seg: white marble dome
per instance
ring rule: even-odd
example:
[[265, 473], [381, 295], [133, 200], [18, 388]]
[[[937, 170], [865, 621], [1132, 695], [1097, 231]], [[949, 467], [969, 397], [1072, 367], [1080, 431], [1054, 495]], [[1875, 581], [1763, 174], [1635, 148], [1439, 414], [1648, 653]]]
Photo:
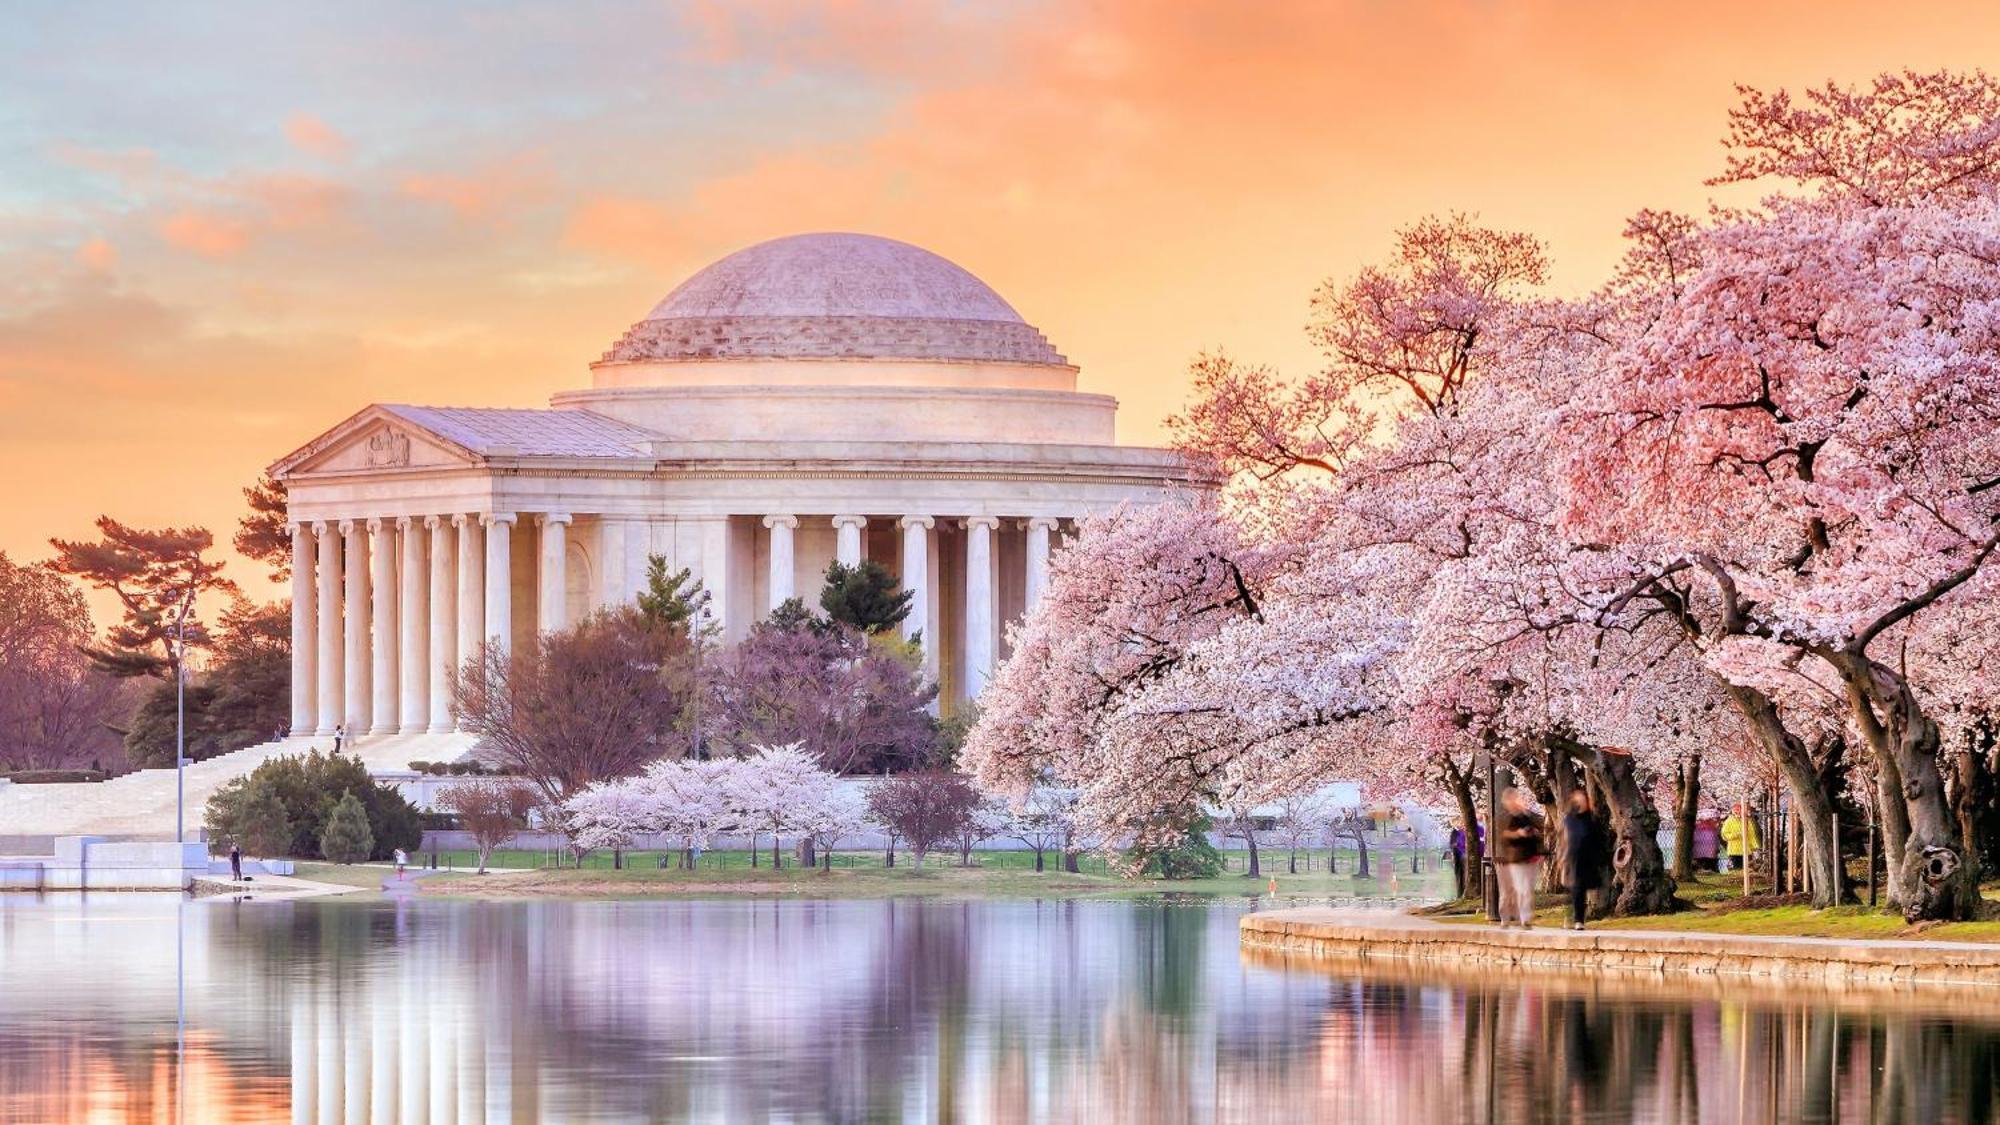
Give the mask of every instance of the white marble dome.
[[964, 268], [928, 250], [893, 239], [859, 233], [806, 233], [769, 240], [730, 254], [705, 267], [680, 284], [647, 315], [647, 320], [725, 317], [878, 317], [931, 320], [1024, 321], [1004, 299]]
[[1068, 361], [997, 293], [965, 269], [936, 254], [904, 242], [867, 234], [823, 232], [788, 236], [753, 245], [713, 262], [681, 283], [603, 356], [606, 363], [731, 359], [799, 359], [894, 360], [1059, 365]]

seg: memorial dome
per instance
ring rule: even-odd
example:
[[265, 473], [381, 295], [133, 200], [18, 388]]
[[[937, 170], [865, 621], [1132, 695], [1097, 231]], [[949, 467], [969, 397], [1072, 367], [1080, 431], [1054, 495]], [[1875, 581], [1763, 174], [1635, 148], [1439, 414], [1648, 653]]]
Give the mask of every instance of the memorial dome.
[[892, 239], [856, 233], [809, 233], [774, 239], [732, 253], [688, 277], [619, 340], [603, 358], [603, 363], [751, 359], [897, 360], [1064, 365], [1067, 361], [994, 290], [957, 264], [927, 250]]

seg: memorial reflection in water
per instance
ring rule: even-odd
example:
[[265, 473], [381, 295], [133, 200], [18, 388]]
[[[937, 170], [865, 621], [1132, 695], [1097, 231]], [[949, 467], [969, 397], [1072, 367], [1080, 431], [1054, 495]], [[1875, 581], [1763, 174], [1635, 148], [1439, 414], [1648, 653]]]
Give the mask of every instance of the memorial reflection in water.
[[0, 1120], [414, 1122], [602, 1120], [1016, 1120], [1667, 1121], [1984, 1121], [2000, 1112], [2000, 1014], [1957, 996], [1948, 1009], [1914, 996], [1763, 995], [1737, 987], [1673, 991], [1653, 982], [1572, 982], [1390, 970], [1356, 977], [1238, 953], [1235, 904], [1059, 901], [903, 901], [191, 904], [138, 895], [0, 899]]

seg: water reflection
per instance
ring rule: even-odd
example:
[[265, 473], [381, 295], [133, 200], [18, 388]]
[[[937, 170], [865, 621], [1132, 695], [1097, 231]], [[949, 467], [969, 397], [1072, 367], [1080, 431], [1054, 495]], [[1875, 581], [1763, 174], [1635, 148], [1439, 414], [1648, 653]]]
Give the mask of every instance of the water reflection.
[[[1348, 973], [1238, 953], [1235, 906], [1173, 903], [869, 901], [178, 905], [141, 896], [0, 899], [0, 1121], [250, 1121], [462, 1123], [597, 1120], [1220, 1121], [1487, 1122], [1582, 1121], [1989, 1121], [2000, 1117], [2000, 1012], [1992, 1001], [1953, 997], [1950, 1013], [1909, 995], [1760, 993], [1737, 986], [1674, 993], [1646, 981], [1546, 983], [1437, 969]], [[178, 1052], [178, 989], [185, 984], [185, 1052]]]

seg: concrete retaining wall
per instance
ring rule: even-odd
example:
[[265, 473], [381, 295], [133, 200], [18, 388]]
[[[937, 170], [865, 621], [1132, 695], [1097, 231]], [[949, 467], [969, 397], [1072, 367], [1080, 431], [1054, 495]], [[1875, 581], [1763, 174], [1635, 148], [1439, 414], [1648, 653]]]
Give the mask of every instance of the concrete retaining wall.
[[0, 889], [19, 890], [182, 890], [208, 871], [211, 863], [205, 843], [111, 841], [91, 836], [56, 836], [53, 856], [0, 856]]
[[1388, 913], [1377, 919], [1316, 908], [1247, 914], [1239, 924], [1244, 948], [1308, 957], [1317, 962], [1355, 967], [1385, 963], [1445, 963], [1565, 974], [1625, 974], [1754, 979], [1768, 983], [1832, 986], [1870, 985], [1979, 986], [2000, 989], [2000, 945], [1935, 941], [1856, 941], [1634, 930], [1571, 931], [1550, 929], [1525, 931], [1439, 923]]

